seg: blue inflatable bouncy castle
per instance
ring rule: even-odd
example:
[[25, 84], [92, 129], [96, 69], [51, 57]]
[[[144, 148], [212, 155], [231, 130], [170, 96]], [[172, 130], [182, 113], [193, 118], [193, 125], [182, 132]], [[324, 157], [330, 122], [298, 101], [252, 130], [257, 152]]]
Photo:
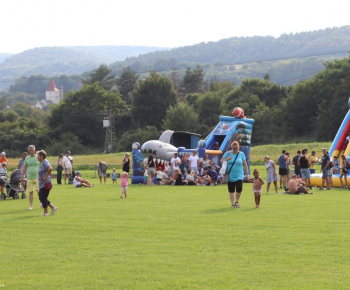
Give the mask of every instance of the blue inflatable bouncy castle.
[[138, 183], [143, 183], [143, 171], [142, 173], [143, 167], [143, 162], [144, 160], [142, 156], [140, 143], [136, 142], [132, 144], [132, 166], [133, 170], [132, 181], [133, 184]]
[[[175, 132], [168, 130], [163, 133], [159, 140], [153, 140], [145, 142], [140, 148], [137, 142], [133, 144], [133, 169], [132, 184], [143, 183], [143, 175], [142, 170], [147, 158], [152, 155], [157, 162], [156, 166], [164, 168], [164, 165], [168, 165], [175, 152], [177, 152], [182, 161], [181, 167], [186, 167], [188, 158], [192, 155], [192, 150], [197, 150], [197, 154], [201, 159], [206, 154], [210, 160], [221, 167], [220, 160], [224, 153], [230, 150], [230, 146], [233, 141], [237, 141], [240, 145], [240, 150], [246, 155], [249, 173], [250, 176], [250, 153], [252, 129], [255, 120], [244, 117], [244, 111], [240, 108], [236, 108], [232, 113], [235, 117], [221, 116], [218, 124], [206, 138], [197, 142], [197, 147], [193, 146], [191, 150], [184, 147], [177, 147], [173, 144], [179, 145], [181, 140], [187, 144], [194, 144], [189, 141], [196, 140], [196, 134], [185, 132]], [[215, 148], [215, 143], [219, 143], [219, 149]]]

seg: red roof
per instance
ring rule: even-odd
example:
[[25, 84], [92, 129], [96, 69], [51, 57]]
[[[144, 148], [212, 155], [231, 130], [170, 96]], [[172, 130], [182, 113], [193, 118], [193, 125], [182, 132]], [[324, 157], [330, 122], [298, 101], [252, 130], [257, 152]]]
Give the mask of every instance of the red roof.
[[54, 79], [55, 78], [52, 78], [49, 85], [48, 89], [45, 91], [59, 91], [56, 86]]

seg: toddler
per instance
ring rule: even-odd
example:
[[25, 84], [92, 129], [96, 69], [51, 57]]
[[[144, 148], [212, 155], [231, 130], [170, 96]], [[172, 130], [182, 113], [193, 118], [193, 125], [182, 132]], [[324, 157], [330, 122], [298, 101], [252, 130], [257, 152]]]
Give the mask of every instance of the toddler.
[[117, 184], [117, 175], [116, 170], [117, 169], [113, 168], [112, 177], [112, 183], [115, 184], [113, 183]]
[[334, 170], [334, 174], [340, 174], [340, 165], [339, 161], [338, 156], [334, 156], [333, 158]]
[[158, 171], [156, 171], [157, 177], [157, 185], [160, 185], [161, 180], [162, 176], [163, 171], [162, 173], [161, 168], [160, 166], [158, 169]]
[[144, 180], [143, 185], [147, 184], [145, 185], [147, 185], [148, 181], [148, 177], [147, 166], [147, 165], [144, 166], [144, 170], [142, 171], [144, 174]]
[[259, 208], [260, 203], [260, 199], [262, 192], [262, 186], [264, 183], [264, 182], [260, 176], [259, 177], [259, 173], [258, 169], [254, 169], [253, 176], [254, 174], [254, 178], [248, 181], [252, 183], [253, 183], [253, 191], [255, 198], [256, 208]]
[[122, 199], [124, 194], [125, 198], [127, 198], [127, 194], [128, 180], [128, 174], [127, 172], [123, 172], [120, 176], [121, 180], [121, 189], [122, 193], [121, 197]]

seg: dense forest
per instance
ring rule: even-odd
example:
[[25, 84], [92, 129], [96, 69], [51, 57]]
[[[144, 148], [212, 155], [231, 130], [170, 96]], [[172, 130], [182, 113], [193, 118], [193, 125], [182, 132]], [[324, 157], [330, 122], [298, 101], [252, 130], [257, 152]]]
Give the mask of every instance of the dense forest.
[[7, 102], [5, 98], [0, 98], [0, 144], [9, 156], [18, 156], [31, 143], [47, 150], [49, 154], [58, 154], [65, 148], [81, 153], [100, 152], [104, 150], [105, 133], [102, 128], [102, 122], [108, 111], [114, 116], [116, 137], [113, 151], [129, 150], [132, 143], [136, 141], [142, 143], [151, 139], [158, 139], [164, 129], [197, 132], [204, 138], [218, 122], [220, 115], [230, 115], [233, 108], [238, 106], [243, 108], [247, 117], [255, 119], [252, 137], [252, 145], [305, 141], [328, 141], [333, 139], [347, 111], [350, 86], [350, 56], [341, 59], [325, 62], [324, 68], [313, 77], [289, 86], [274, 83], [267, 74], [262, 78], [246, 78], [239, 86], [232, 81], [206, 80], [206, 72], [198, 65], [194, 68], [188, 68], [182, 78], [176, 79], [153, 71], [146, 77], [142, 79], [129, 67], [125, 67], [117, 78], [109, 67], [103, 65], [90, 72], [82, 81], [83, 86], [78, 90], [68, 92], [60, 104], [54, 105], [47, 111], [36, 110], [23, 103], [15, 103], [6, 109]]
[[272, 81], [287, 85], [295, 83], [313, 75], [323, 68], [322, 64], [326, 59], [346, 56], [350, 46], [350, 25], [339, 28], [330, 28], [322, 30], [292, 34], [284, 34], [277, 38], [267, 36], [243, 37], [233, 37], [214, 42], [202, 43], [191, 46], [176, 48], [167, 51], [153, 52], [136, 57], [131, 57], [122, 62], [117, 62], [111, 65], [112, 72], [118, 74], [124, 66], [129, 66], [134, 70], [141, 73], [153, 70], [169, 74], [175, 69], [181, 78], [187, 68], [193, 68], [199, 64], [206, 73], [207, 80], [216, 79], [220, 81], [227, 80], [240, 84], [245, 78], [260, 77], [267, 72]]
[[[43, 75], [49, 78], [62, 75], [71, 79], [75, 83], [79, 77], [86, 77], [90, 71], [102, 64], [108, 64], [113, 74], [119, 77], [125, 67], [129, 67], [139, 75], [141, 79], [148, 77], [150, 70], [165, 74], [173, 79], [182, 79], [185, 74], [187, 68], [194, 68], [199, 64], [204, 71], [206, 81], [231, 81], [239, 85], [247, 78], [263, 78], [264, 75], [268, 75], [270, 80], [283, 85], [290, 85], [311, 77], [324, 68], [323, 62], [346, 56], [350, 46], [350, 25], [338, 28], [330, 28], [322, 30], [292, 34], [284, 34], [277, 38], [268, 36], [242, 37], [232, 37], [215, 42], [201, 43], [195, 45], [171, 49], [155, 47], [101, 46], [93, 47], [63, 47], [41, 48], [32, 49], [9, 57], [0, 64], [0, 90], [8, 90], [14, 83], [16, 79], [20, 79], [23, 93], [32, 94], [33, 89], [25, 90], [22, 79], [34, 76]], [[66, 87], [75, 90], [80, 85]], [[35, 94], [38, 99], [43, 98], [43, 94]]]

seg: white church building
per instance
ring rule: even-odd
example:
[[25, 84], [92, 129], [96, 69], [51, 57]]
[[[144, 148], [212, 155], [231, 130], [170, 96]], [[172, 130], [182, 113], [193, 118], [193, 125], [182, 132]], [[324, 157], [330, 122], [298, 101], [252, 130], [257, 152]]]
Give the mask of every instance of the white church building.
[[52, 78], [49, 85], [48, 89], [46, 91], [46, 95], [45, 99], [46, 101], [50, 101], [54, 104], [58, 104], [63, 98], [63, 87], [62, 85], [60, 91], [56, 86], [54, 79], [55, 78]]

